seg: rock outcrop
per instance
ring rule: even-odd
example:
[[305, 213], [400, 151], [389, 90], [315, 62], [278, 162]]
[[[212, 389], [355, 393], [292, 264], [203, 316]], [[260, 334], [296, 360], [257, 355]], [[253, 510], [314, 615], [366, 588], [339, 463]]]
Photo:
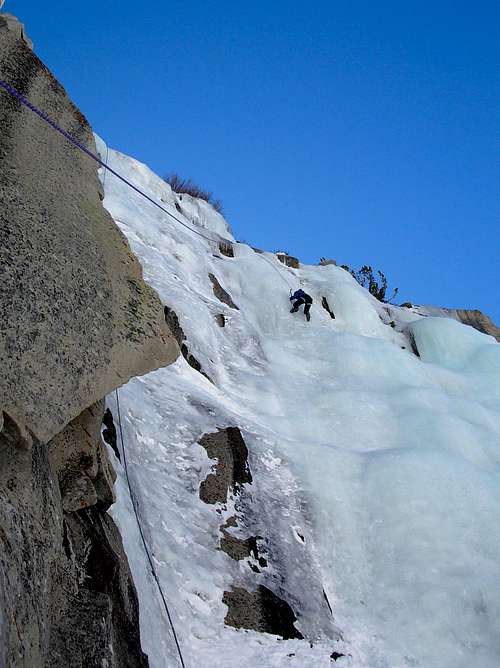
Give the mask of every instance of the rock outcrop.
[[298, 258], [291, 256], [286, 253], [282, 252], [276, 253], [278, 260], [284, 264], [288, 267], [295, 268], [297, 269], [301, 267]]
[[[445, 317], [454, 319], [464, 324], [472, 327], [481, 332], [493, 337], [500, 343], [500, 328], [486, 315], [477, 309], [464, 309], [442, 308], [424, 305], [425, 306], [419, 306], [406, 301], [400, 306], [406, 308], [415, 309], [415, 312], [423, 315], [430, 315], [434, 317]], [[424, 309], [423, 314], [417, 309]]]
[[[16, 17], [10, 14], [6, 13], [2, 13], [0, 16], [0, 31], [9, 31], [13, 33], [18, 37], [23, 40], [30, 49], [33, 49], [33, 43], [26, 34], [24, 26]], [[3, 4], [3, 0], [0, 3], [0, 10]]]
[[471, 326], [483, 333], [493, 336], [500, 343], [500, 328], [496, 326], [490, 318], [478, 310], [462, 309], [450, 309], [451, 315], [463, 323]]
[[280, 636], [284, 639], [302, 639], [303, 635], [295, 628], [294, 623], [296, 619], [294, 612], [287, 602], [282, 600], [266, 587], [259, 585], [255, 592], [249, 592], [244, 589], [235, 587], [231, 592], [225, 592], [223, 602], [228, 606], [228, 614], [225, 621], [227, 625], [237, 628], [251, 629], [260, 632], [268, 633]]
[[248, 464], [248, 451], [245, 443], [238, 428], [234, 427], [229, 427], [215, 433], [205, 434], [198, 442], [205, 448], [209, 457], [217, 461], [214, 472], [210, 473], [200, 487], [200, 499], [208, 504], [225, 503], [229, 492], [237, 493], [241, 485], [252, 483], [252, 478]]
[[[225, 518], [225, 523], [220, 526], [220, 549], [235, 561], [245, 562], [254, 574], [260, 574], [268, 565], [268, 561], [260, 552], [259, 543], [265, 543], [262, 536], [252, 535], [241, 537], [232, 533], [244, 530], [245, 504], [243, 500], [245, 486], [252, 484], [253, 480], [248, 461], [248, 448], [239, 429], [235, 427], [227, 427], [216, 432], [204, 434], [198, 442], [206, 451], [208, 456], [216, 462], [205, 480], [201, 482], [199, 492], [200, 499], [208, 504], [214, 505], [223, 520], [230, 499], [235, 513]], [[291, 604], [257, 579], [250, 590], [235, 584], [230, 591], [223, 592], [223, 601], [228, 610], [224, 623], [229, 626], [279, 635], [284, 639], [304, 637], [294, 625], [297, 620]]]
[[[75, 667], [98, 668], [146, 667], [149, 663], [140, 646], [137, 597], [120, 535], [107, 510], [114, 500], [114, 473], [101, 438], [105, 395], [132, 377], [169, 364], [177, 358], [179, 349], [164, 320], [163, 307], [156, 293], [144, 283], [140, 265], [113, 220], [103, 208], [96, 164], [3, 90], [0, 94], [0, 349], [0, 635], [0, 665], [12, 668]], [[23, 28], [13, 17], [0, 16], [0, 76], [92, 151], [96, 149], [89, 124], [45, 66], [33, 53]]]
[[335, 315], [333, 311], [328, 302], [327, 298], [324, 295], [322, 298], [322, 303], [321, 301], [322, 306], [329, 314], [332, 319], [335, 319]]
[[180, 348], [180, 352], [188, 364], [194, 369], [203, 375], [208, 381], [213, 382], [206, 372], [202, 368], [201, 364], [198, 360], [189, 350], [185, 334], [179, 322], [176, 312], [168, 306], [164, 306], [164, 310], [165, 320]]
[[210, 272], [209, 277], [212, 284], [213, 293], [220, 301], [224, 303], [231, 308], [238, 310], [240, 309], [233, 301], [231, 296], [221, 285], [217, 278]]

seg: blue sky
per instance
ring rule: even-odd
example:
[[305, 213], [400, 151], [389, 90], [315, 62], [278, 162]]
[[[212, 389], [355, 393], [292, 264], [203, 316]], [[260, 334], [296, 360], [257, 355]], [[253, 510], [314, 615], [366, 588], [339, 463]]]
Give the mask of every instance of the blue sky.
[[500, 322], [500, 237], [498, 188], [499, 84], [500, 5], [496, 2], [282, 2], [181, 1], [136, 3], [115, 1], [74, 3], [7, 0], [4, 9], [20, 16], [35, 44], [35, 51], [55, 73], [96, 130], [112, 146], [146, 162], [160, 175], [175, 171], [198, 182], [221, 198], [236, 237], [269, 250], [283, 249], [312, 264], [324, 255], [357, 268], [366, 263], [386, 272], [390, 286], [400, 286], [400, 300], [455, 307], [480, 308]]

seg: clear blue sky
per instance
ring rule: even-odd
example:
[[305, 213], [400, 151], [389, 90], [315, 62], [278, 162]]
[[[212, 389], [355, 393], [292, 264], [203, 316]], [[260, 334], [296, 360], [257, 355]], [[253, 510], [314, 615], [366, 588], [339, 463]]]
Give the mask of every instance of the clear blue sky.
[[146, 162], [160, 175], [173, 171], [192, 178], [221, 198], [236, 237], [269, 250], [283, 249], [312, 264], [324, 255], [358, 268], [365, 262], [386, 272], [390, 283], [400, 287], [400, 299], [437, 305], [480, 308], [500, 322], [500, 231], [497, 168], [499, 126], [500, 4], [496, 2], [357, 2], [235, 1], [87, 2], [7, 0], [4, 9], [20, 16], [35, 44], [36, 52], [55, 73], [96, 130], [112, 146]]

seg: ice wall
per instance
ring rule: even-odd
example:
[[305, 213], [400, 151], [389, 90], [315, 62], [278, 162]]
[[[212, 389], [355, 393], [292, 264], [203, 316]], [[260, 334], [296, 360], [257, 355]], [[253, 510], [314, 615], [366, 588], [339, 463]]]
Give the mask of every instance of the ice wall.
[[[398, 668], [406, 665], [433, 668], [497, 667], [500, 662], [500, 644], [496, 627], [500, 609], [500, 534], [497, 525], [500, 507], [500, 347], [492, 339], [454, 321], [392, 307], [387, 311], [345, 272], [335, 265], [287, 269], [271, 254], [260, 254], [243, 244], [235, 244], [234, 259], [221, 255], [217, 246], [181, 227], [108, 175], [104, 202], [143, 264], [145, 277], [177, 315], [193, 352], [213, 384], [181, 359], [174, 365], [129, 383], [122, 392], [125, 438], [129, 450], [132, 480], [160, 575], [169, 597], [189, 665], [234, 666], [235, 652], [241, 666], [330, 666], [332, 649], [344, 654], [336, 664], [364, 668]], [[244, 564], [235, 564], [218, 549], [220, 516], [198, 498], [198, 490], [212, 464], [197, 442], [203, 432], [234, 424], [242, 430], [250, 451], [254, 522], [272, 547], [268, 572], [258, 575], [299, 612], [298, 629], [314, 642], [284, 640], [224, 627], [223, 592], [234, 585], [255, 586], [255, 577]], [[153, 667], [159, 668], [175, 655], [137, 537], [122, 475], [117, 515], [141, 596], [143, 639]], [[178, 196], [143, 165], [114, 151], [108, 152], [111, 165], [177, 212]], [[192, 202], [183, 209], [190, 224], [228, 237], [219, 215], [203, 204]], [[289, 311], [289, 290], [300, 286], [314, 297], [311, 322]], [[335, 642], [334, 626], [316, 602], [318, 587], [324, 587], [345, 641]], [[238, 310], [218, 301], [208, 276], [211, 272], [230, 295]], [[320, 303], [324, 296], [336, 315], [334, 321]], [[421, 357], [411, 350], [410, 330]]]

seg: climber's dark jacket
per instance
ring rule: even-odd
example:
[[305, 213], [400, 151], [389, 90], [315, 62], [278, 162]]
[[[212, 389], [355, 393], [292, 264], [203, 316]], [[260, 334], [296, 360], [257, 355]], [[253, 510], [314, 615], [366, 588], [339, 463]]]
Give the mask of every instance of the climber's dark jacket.
[[290, 301], [301, 300], [303, 302], [307, 304], [312, 304], [313, 300], [311, 296], [306, 293], [301, 289], [299, 289], [290, 297]]

